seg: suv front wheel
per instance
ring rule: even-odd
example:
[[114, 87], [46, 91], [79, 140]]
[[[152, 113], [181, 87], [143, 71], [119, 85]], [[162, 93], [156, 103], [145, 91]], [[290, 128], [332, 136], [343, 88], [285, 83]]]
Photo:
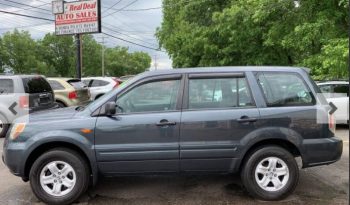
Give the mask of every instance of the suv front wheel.
[[32, 189], [37, 198], [48, 204], [70, 204], [77, 200], [87, 189], [89, 184], [89, 168], [85, 160], [77, 153], [71, 150], [65, 149], [53, 149], [40, 156], [34, 163], [31, 169], [29, 177]]
[[243, 168], [241, 171], [241, 178], [244, 185], [248, 192], [254, 197], [259, 199], [271, 201], [272, 200], [280, 200], [286, 197], [294, 191], [298, 183], [299, 177], [299, 171], [298, 166], [293, 156], [290, 152], [280, 147], [274, 146], [266, 146], [257, 150], [251, 154], [245, 163]]

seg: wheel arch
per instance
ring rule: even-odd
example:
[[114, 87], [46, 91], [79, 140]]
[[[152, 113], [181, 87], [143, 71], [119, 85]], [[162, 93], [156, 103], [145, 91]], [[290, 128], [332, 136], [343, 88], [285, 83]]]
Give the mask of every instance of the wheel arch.
[[262, 147], [267, 146], [278, 146], [285, 149], [289, 152], [295, 157], [301, 157], [302, 159], [302, 153], [299, 148], [295, 144], [291, 142], [286, 139], [278, 138], [271, 138], [269, 139], [264, 139], [257, 142], [256, 142], [250, 146], [246, 150], [242, 156], [243, 156], [240, 161], [239, 163], [238, 170], [236, 171], [240, 171], [247, 160], [251, 154], [255, 153], [254, 152]]
[[50, 150], [57, 148], [62, 148], [69, 149], [73, 151], [78, 152], [84, 159], [88, 165], [90, 173], [90, 177], [92, 184], [92, 185], [96, 185], [97, 179], [98, 174], [97, 169], [94, 165], [94, 164], [88, 156], [88, 155], [82, 148], [75, 144], [69, 142], [61, 141], [54, 141], [50, 142], [47, 142], [40, 145], [33, 149], [30, 154], [27, 158], [25, 162], [24, 171], [24, 177], [21, 178], [25, 181], [29, 181], [29, 174], [33, 164], [38, 157], [44, 153]]

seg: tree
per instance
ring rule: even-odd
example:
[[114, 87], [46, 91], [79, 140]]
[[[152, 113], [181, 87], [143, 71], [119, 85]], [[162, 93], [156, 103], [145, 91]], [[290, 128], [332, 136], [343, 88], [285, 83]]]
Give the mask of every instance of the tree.
[[70, 77], [74, 76], [75, 70], [75, 59], [74, 40], [72, 36], [56, 36], [55, 34], [47, 33], [43, 39], [38, 41], [37, 52], [39, 57], [41, 61], [40, 67], [41, 73], [50, 76], [57, 76], [66, 77], [70, 76]]
[[[320, 1], [316, 0], [301, 0], [297, 2], [293, 0], [227, 0], [209, 1], [163, 0], [163, 9], [164, 17], [161, 26], [157, 31], [157, 37], [161, 46], [167, 50], [173, 61], [173, 67], [222, 66], [247, 65], [270, 65], [303, 66], [310, 67], [315, 78], [334, 77], [347, 77], [348, 58], [343, 47], [347, 47], [348, 11], [349, 2], [345, 0]], [[336, 45], [337, 49], [330, 49]]]
[[36, 44], [27, 31], [18, 31], [16, 28], [13, 32], [9, 32], [5, 33], [2, 39], [2, 46], [3, 64], [13, 69], [14, 72], [18, 74], [31, 73], [37, 73], [37, 67], [38, 63], [36, 53]]
[[82, 73], [83, 71], [83, 76], [100, 76], [102, 67], [101, 68], [102, 54], [102, 45], [101, 45], [94, 39], [92, 35], [84, 35], [82, 39], [83, 51], [83, 66]]
[[150, 67], [151, 63], [151, 58], [147, 53], [141, 52], [128, 53], [128, 48], [122, 47], [116, 47], [114, 48], [107, 48], [105, 52], [106, 58], [106, 71], [109, 75], [114, 76], [132, 75], [137, 74], [143, 72], [148, 68]]

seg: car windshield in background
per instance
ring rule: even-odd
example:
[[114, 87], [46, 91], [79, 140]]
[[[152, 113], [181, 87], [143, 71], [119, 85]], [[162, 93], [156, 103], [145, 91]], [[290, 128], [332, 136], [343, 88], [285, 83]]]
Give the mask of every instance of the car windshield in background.
[[87, 87], [87, 85], [85, 85], [82, 81], [78, 80], [68, 80], [67, 82], [71, 85], [76, 89], [82, 89]]
[[22, 79], [25, 90], [26, 93], [31, 94], [37, 93], [52, 92], [52, 89], [50, 85], [44, 78], [40, 77], [26, 77]]

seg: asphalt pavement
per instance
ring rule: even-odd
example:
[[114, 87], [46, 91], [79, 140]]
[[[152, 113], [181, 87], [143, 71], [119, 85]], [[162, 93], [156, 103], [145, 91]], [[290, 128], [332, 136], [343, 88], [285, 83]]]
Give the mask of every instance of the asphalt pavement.
[[[341, 127], [337, 129], [337, 136], [341, 137], [344, 141], [344, 149], [342, 159], [332, 165], [303, 169], [300, 172], [300, 182], [295, 192], [285, 200], [277, 202], [265, 202], [252, 199], [243, 189], [238, 176], [160, 176], [134, 177], [102, 178], [94, 189], [91, 190], [81, 198], [79, 204], [91, 204], [95, 205], [116, 204], [157, 204], [161, 205], [166, 204], [187, 204], [191, 205], [232, 204], [264, 204], [268, 205], [273, 204], [326, 204], [348, 204], [349, 198], [349, 127]], [[0, 204], [4, 205], [41, 204], [32, 193], [29, 183], [25, 183], [19, 178], [12, 175], [1, 161], [0, 164]], [[2, 152], [3, 139], [0, 139], [0, 151]]]

